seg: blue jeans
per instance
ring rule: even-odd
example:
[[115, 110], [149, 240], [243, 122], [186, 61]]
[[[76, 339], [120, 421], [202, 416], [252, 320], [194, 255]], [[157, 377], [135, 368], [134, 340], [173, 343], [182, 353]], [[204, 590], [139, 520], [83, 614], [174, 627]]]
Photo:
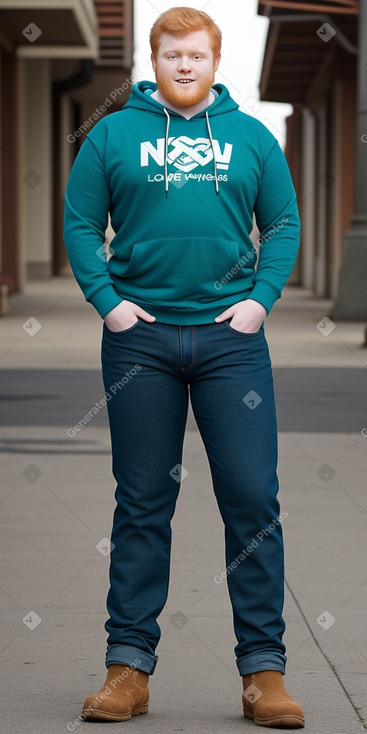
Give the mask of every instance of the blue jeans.
[[112, 332], [103, 324], [102, 365], [111, 433], [113, 473], [117, 483], [110, 556], [110, 587], [107, 598], [108, 620], [104, 626], [108, 633], [106, 666], [115, 663], [132, 665], [152, 675], [158, 658], [155, 652], [161, 633], [157, 618], [163, 609], [168, 595], [171, 543], [171, 523], [180, 486], [180, 470], [188, 406], [188, 394], [209, 461], [214, 492], [224, 524], [226, 567], [212, 582], [220, 583], [225, 577], [232, 606], [234, 630], [238, 644], [233, 648], [240, 676], [268, 669], [285, 672], [286, 656], [282, 638], [285, 626], [282, 614], [284, 599], [284, 551], [277, 478], [278, 438], [271, 363], [263, 322], [258, 332], [252, 334], [235, 331], [229, 321], [193, 326], [180, 326], [139, 320], [133, 326], [121, 332]]

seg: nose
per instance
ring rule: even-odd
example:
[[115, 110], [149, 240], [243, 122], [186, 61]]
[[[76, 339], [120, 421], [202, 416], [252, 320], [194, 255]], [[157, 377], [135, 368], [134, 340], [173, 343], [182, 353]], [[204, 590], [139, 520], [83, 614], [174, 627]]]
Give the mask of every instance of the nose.
[[184, 56], [179, 59], [178, 70], [181, 72], [189, 72], [191, 69], [191, 65], [189, 57], [185, 56]]

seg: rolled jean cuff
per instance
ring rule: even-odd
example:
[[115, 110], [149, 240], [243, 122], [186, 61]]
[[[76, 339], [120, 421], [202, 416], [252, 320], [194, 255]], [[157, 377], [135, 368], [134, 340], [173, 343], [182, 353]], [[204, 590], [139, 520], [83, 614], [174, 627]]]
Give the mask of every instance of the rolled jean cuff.
[[284, 676], [287, 659], [286, 655], [272, 651], [266, 652], [265, 650], [261, 652], [254, 652], [237, 659], [236, 662], [240, 675], [246, 675], [265, 670], [279, 670]]
[[151, 675], [154, 671], [158, 660], [158, 655], [153, 656], [135, 647], [115, 644], [107, 646], [106, 658], [105, 662], [107, 669], [110, 664], [118, 664], [127, 665], [145, 672]]

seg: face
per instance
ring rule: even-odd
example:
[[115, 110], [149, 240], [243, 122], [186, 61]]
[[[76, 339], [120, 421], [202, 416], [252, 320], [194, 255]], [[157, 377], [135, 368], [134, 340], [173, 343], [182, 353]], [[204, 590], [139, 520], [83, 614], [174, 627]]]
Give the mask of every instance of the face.
[[157, 56], [151, 55], [153, 69], [155, 73], [158, 88], [163, 97], [176, 107], [185, 108], [193, 107], [205, 99], [214, 81], [215, 73], [219, 65], [220, 53], [214, 58], [210, 45], [209, 36], [207, 31], [202, 30], [189, 33], [183, 36], [176, 36], [166, 33], [162, 34]]

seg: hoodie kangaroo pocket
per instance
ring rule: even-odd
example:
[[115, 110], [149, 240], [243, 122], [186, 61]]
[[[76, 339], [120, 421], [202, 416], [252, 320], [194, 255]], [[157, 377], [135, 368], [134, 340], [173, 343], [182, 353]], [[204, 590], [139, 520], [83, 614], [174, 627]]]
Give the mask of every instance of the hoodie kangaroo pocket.
[[206, 237], [180, 237], [178, 238], [154, 239], [135, 243], [129, 264], [125, 272], [119, 279], [121, 283], [121, 292], [128, 298], [135, 298], [166, 306], [170, 304], [176, 308], [191, 309], [197, 308], [197, 303], [210, 303], [218, 300], [221, 287], [221, 279], [231, 278], [231, 269], [235, 268], [239, 258], [239, 249], [237, 241]]

